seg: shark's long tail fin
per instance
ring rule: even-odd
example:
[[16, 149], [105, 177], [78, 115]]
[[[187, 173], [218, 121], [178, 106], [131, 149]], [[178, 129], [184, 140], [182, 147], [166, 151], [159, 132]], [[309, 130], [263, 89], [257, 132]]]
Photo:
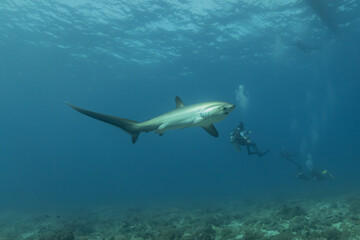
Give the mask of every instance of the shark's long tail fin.
[[88, 116], [96, 119], [116, 126], [120, 128], [128, 133], [132, 136], [132, 143], [135, 143], [141, 131], [138, 126], [139, 123], [135, 121], [127, 119], [121, 118], [116, 117], [99, 113], [94, 112], [84, 109], [75, 106], [67, 102], [66, 102], [68, 105], [77, 111]]

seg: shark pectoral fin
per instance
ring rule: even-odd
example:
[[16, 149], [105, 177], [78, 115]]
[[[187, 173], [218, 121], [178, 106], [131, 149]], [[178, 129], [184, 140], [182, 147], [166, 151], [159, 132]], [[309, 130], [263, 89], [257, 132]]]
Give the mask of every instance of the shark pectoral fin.
[[206, 130], [209, 134], [215, 137], [218, 137], [219, 135], [218, 131], [217, 130], [213, 124], [210, 124], [210, 125], [203, 127], [202, 128]]
[[181, 97], [176, 96], [175, 100], [176, 104], [176, 108], [180, 108], [184, 107], [184, 103], [183, 102], [180, 98]]
[[164, 134], [165, 130], [165, 129], [167, 126], [167, 124], [165, 123], [162, 124], [154, 131], [157, 135], [158, 133], [160, 137], [161, 136]]
[[165, 131], [159, 130], [158, 129], [154, 131], [154, 133], [160, 135], [158, 136], [163, 136], [163, 135]]
[[137, 134], [132, 134], [132, 143], [135, 144], [138, 138], [139, 134], [140, 133], [135, 133]]

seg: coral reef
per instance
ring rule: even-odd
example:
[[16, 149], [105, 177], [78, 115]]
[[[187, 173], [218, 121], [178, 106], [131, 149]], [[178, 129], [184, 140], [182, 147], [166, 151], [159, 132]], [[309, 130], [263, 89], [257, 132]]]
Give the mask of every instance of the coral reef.
[[360, 197], [349, 197], [347, 198], [347, 202], [349, 205], [349, 211], [354, 214], [359, 214], [360, 212]]
[[259, 202], [246, 200], [242, 203], [225, 203], [201, 206], [192, 206], [152, 208], [146, 207], [120, 208], [119, 206], [101, 207], [74, 212], [61, 213], [61, 218], [50, 214], [42, 214], [0, 213], [0, 240], [20, 239], [27, 240], [93, 240], [98, 239], [111, 240], [242, 240], [268, 239], [273, 240], [344, 240], [348, 239], [360, 240], [360, 225], [359, 197], [339, 197], [323, 199], [298, 199], [275, 201], [265, 201]]
[[73, 232], [61, 231], [54, 231], [56, 232], [44, 233], [40, 233], [37, 239], [40, 240], [74, 240], [75, 238]]
[[277, 215], [281, 218], [288, 219], [292, 219], [298, 216], [302, 216], [306, 215], [306, 211], [301, 207], [297, 205], [295, 206], [290, 206], [284, 205], [277, 213]]

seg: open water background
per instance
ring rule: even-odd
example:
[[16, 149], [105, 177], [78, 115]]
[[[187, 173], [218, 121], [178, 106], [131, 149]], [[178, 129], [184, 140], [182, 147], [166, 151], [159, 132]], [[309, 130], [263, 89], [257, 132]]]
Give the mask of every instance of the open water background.
[[[336, 0], [318, 7], [307, 1], [206, 0], [200, 1], [141, 1], [81, 0], [35, 1], [1, 0], [0, 8], [0, 203], [3, 208], [36, 208], [101, 204], [168, 203], [233, 200], [248, 198], [275, 198], [332, 195], [357, 192], [360, 180], [360, 159], [359, 155], [360, 131], [360, 6], [356, 0]], [[215, 124], [220, 134], [219, 138], [213, 138], [200, 128], [170, 131], [160, 138], [151, 133], [140, 135], [137, 143], [133, 145], [129, 136], [119, 129], [81, 115], [67, 106], [64, 101], [95, 111], [141, 121], [171, 110], [175, 107], [174, 99], [178, 94], [186, 104], [217, 100], [235, 103], [238, 107], [224, 120]], [[282, 147], [297, 154], [296, 160], [305, 165], [309, 152], [312, 156], [315, 167], [330, 171], [336, 179], [319, 182], [303, 182], [295, 178], [296, 167], [278, 156]], [[229, 134], [239, 121], [245, 122], [245, 127], [253, 132], [252, 137], [261, 150], [271, 149], [270, 153], [262, 158], [247, 155], [245, 151], [238, 153], [230, 143]], [[309, 52], [302, 50], [299, 43], [315, 49]]]

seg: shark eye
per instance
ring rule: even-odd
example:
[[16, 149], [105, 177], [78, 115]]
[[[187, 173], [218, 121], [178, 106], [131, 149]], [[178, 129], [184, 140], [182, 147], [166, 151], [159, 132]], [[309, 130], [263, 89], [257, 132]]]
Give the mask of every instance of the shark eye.
[[225, 107], [224, 105], [223, 110], [226, 111], [227, 109], [226, 105]]

